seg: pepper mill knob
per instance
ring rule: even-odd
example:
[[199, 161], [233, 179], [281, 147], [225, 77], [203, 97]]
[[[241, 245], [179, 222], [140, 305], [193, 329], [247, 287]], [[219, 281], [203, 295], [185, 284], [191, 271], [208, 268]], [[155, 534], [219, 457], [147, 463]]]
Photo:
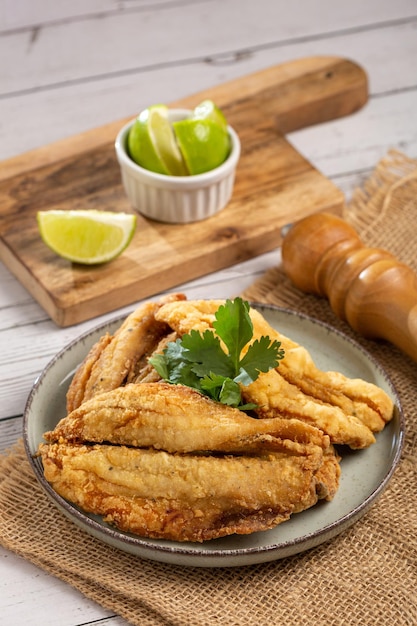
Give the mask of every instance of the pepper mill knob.
[[417, 275], [411, 268], [383, 249], [365, 247], [355, 229], [341, 218], [332, 214], [318, 213], [303, 219], [293, 225], [283, 239], [282, 256], [284, 271], [296, 287], [305, 292], [327, 297], [333, 310], [338, 317], [344, 320], [356, 331], [366, 337], [383, 339], [393, 343], [417, 362]]

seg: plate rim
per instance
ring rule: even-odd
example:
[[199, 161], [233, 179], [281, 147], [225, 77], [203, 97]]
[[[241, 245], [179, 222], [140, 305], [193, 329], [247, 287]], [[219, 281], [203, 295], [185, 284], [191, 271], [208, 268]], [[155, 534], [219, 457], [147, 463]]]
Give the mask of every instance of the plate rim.
[[[79, 335], [54, 355], [34, 381], [26, 402], [23, 415], [23, 440], [26, 455], [37, 480], [50, 499], [67, 518], [86, 532], [107, 544], [121, 543], [127, 548], [117, 545], [116, 548], [143, 558], [173, 564], [187, 565], [195, 567], [222, 567], [241, 566], [277, 560], [309, 550], [333, 538], [343, 532], [361, 518], [385, 490], [399, 464], [404, 446], [405, 432], [405, 419], [400, 397], [393, 382], [383, 366], [369, 351], [353, 338], [326, 322], [294, 309], [251, 300], [249, 305], [258, 310], [267, 310], [295, 318], [299, 318], [317, 325], [327, 332], [350, 344], [382, 375], [394, 398], [398, 421], [398, 435], [396, 439], [396, 447], [390, 464], [379, 483], [366, 498], [351, 510], [321, 528], [282, 542], [259, 546], [236, 548], [204, 548], [204, 543], [198, 545], [198, 550], [187, 548], [189, 542], [182, 544], [177, 542], [173, 545], [167, 540], [156, 540], [130, 534], [108, 526], [83, 511], [57, 493], [46, 480], [40, 467], [40, 461], [34, 458], [34, 452], [30, 446], [29, 435], [30, 408], [43, 381], [59, 360], [68, 352], [93, 335], [103, 332], [126, 319], [129, 313], [119, 315], [100, 323]], [[167, 543], [151, 543], [151, 541], [166, 541]], [[222, 561], [227, 558], [231, 559], [230, 564]], [[306, 547], [302, 547], [306, 543], [310, 544]]]

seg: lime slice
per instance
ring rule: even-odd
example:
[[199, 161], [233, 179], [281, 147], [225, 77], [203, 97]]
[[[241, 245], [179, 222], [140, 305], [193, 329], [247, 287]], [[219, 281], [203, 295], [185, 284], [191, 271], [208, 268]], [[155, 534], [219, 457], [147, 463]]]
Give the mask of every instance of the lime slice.
[[226, 128], [211, 119], [185, 119], [173, 123], [174, 130], [177, 138], [178, 143], [189, 171], [193, 175], [203, 173], [213, 169], [222, 164], [228, 156], [230, 151], [230, 139]]
[[51, 210], [47, 211], [38, 211], [37, 217], [40, 234], [44, 243], [58, 255], [73, 262], [91, 265], [107, 262], [118, 256], [129, 244], [133, 236], [136, 225], [136, 215], [132, 214], [93, 210]]
[[227, 129], [227, 122], [225, 117], [222, 111], [215, 105], [213, 101], [209, 100], [205, 100], [196, 106], [193, 112], [192, 117], [194, 119], [209, 119], [215, 122], [221, 126], [225, 129]]
[[171, 124], [168, 119], [168, 108], [164, 105], [154, 105], [141, 112], [132, 126], [128, 136], [128, 150], [131, 157], [137, 164], [148, 170], [167, 175], [183, 176], [188, 174], [182, 155], [177, 144]]

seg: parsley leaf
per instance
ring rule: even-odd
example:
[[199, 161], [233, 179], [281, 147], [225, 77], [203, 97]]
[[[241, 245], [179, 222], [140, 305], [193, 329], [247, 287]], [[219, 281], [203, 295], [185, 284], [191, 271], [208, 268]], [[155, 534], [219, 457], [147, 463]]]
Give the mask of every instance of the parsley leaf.
[[239, 370], [239, 361], [242, 350], [252, 337], [253, 333], [253, 327], [249, 312], [249, 303], [244, 301], [240, 298], [237, 298], [233, 301], [227, 300], [225, 304], [219, 307], [216, 313], [216, 320], [212, 325], [218, 335], [223, 341], [229, 351], [229, 358], [231, 359], [235, 373]]
[[182, 384], [196, 389], [216, 401], [247, 411], [256, 407], [252, 404], [242, 404], [241, 385], [248, 385], [257, 379], [260, 374], [278, 366], [280, 360], [285, 356], [280, 341], [273, 341], [267, 336], [261, 337], [248, 346], [244, 355], [241, 354], [253, 337], [253, 325], [251, 320], [249, 303], [239, 298], [232, 300], [227, 300], [216, 312], [213, 327], [217, 334], [208, 329], [203, 333], [193, 330], [174, 342], [168, 343], [162, 354], [153, 355], [149, 360], [162, 378], [174, 384]]
[[193, 363], [193, 370], [198, 376], [202, 377], [212, 371], [225, 377], [233, 377], [233, 365], [230, 359], [222, 349], [220, 339], [211, 330], [207, 330], [202, 334], [195, 330], [191, 330], [190, 334], [185, 334], [181, 339], [185, 358]]

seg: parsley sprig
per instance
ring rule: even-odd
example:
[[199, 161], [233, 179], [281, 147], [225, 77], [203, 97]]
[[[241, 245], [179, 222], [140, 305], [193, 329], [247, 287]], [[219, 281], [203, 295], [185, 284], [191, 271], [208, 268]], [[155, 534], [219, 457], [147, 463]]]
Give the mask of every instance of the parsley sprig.
[[[215, 332], [208, 329], [203, 333], [193, 330], [174, 342], [168, 343], [163, 352], [153, 356], [149, 360], [161, 377], [171, 383], [189, 386], [217, 401], [244, 410], [249, 410], [257, 406], [253, 404], [242, 404], [241, 385], [245, 386], [255, 381], [261, 372], [266, 372], [278, 366], [280, 361], [284, 356], [284, 352], [279, 341], [263, 336], [251, 343], [242, 357], [242, 351], [253, 338], [253, 326], [249, 312], [250, 304], [239, 297], [232, 300], [228, 300], [218, 308], [213, 325]], [[222, 341], [227, 350], [222, 348]]]

